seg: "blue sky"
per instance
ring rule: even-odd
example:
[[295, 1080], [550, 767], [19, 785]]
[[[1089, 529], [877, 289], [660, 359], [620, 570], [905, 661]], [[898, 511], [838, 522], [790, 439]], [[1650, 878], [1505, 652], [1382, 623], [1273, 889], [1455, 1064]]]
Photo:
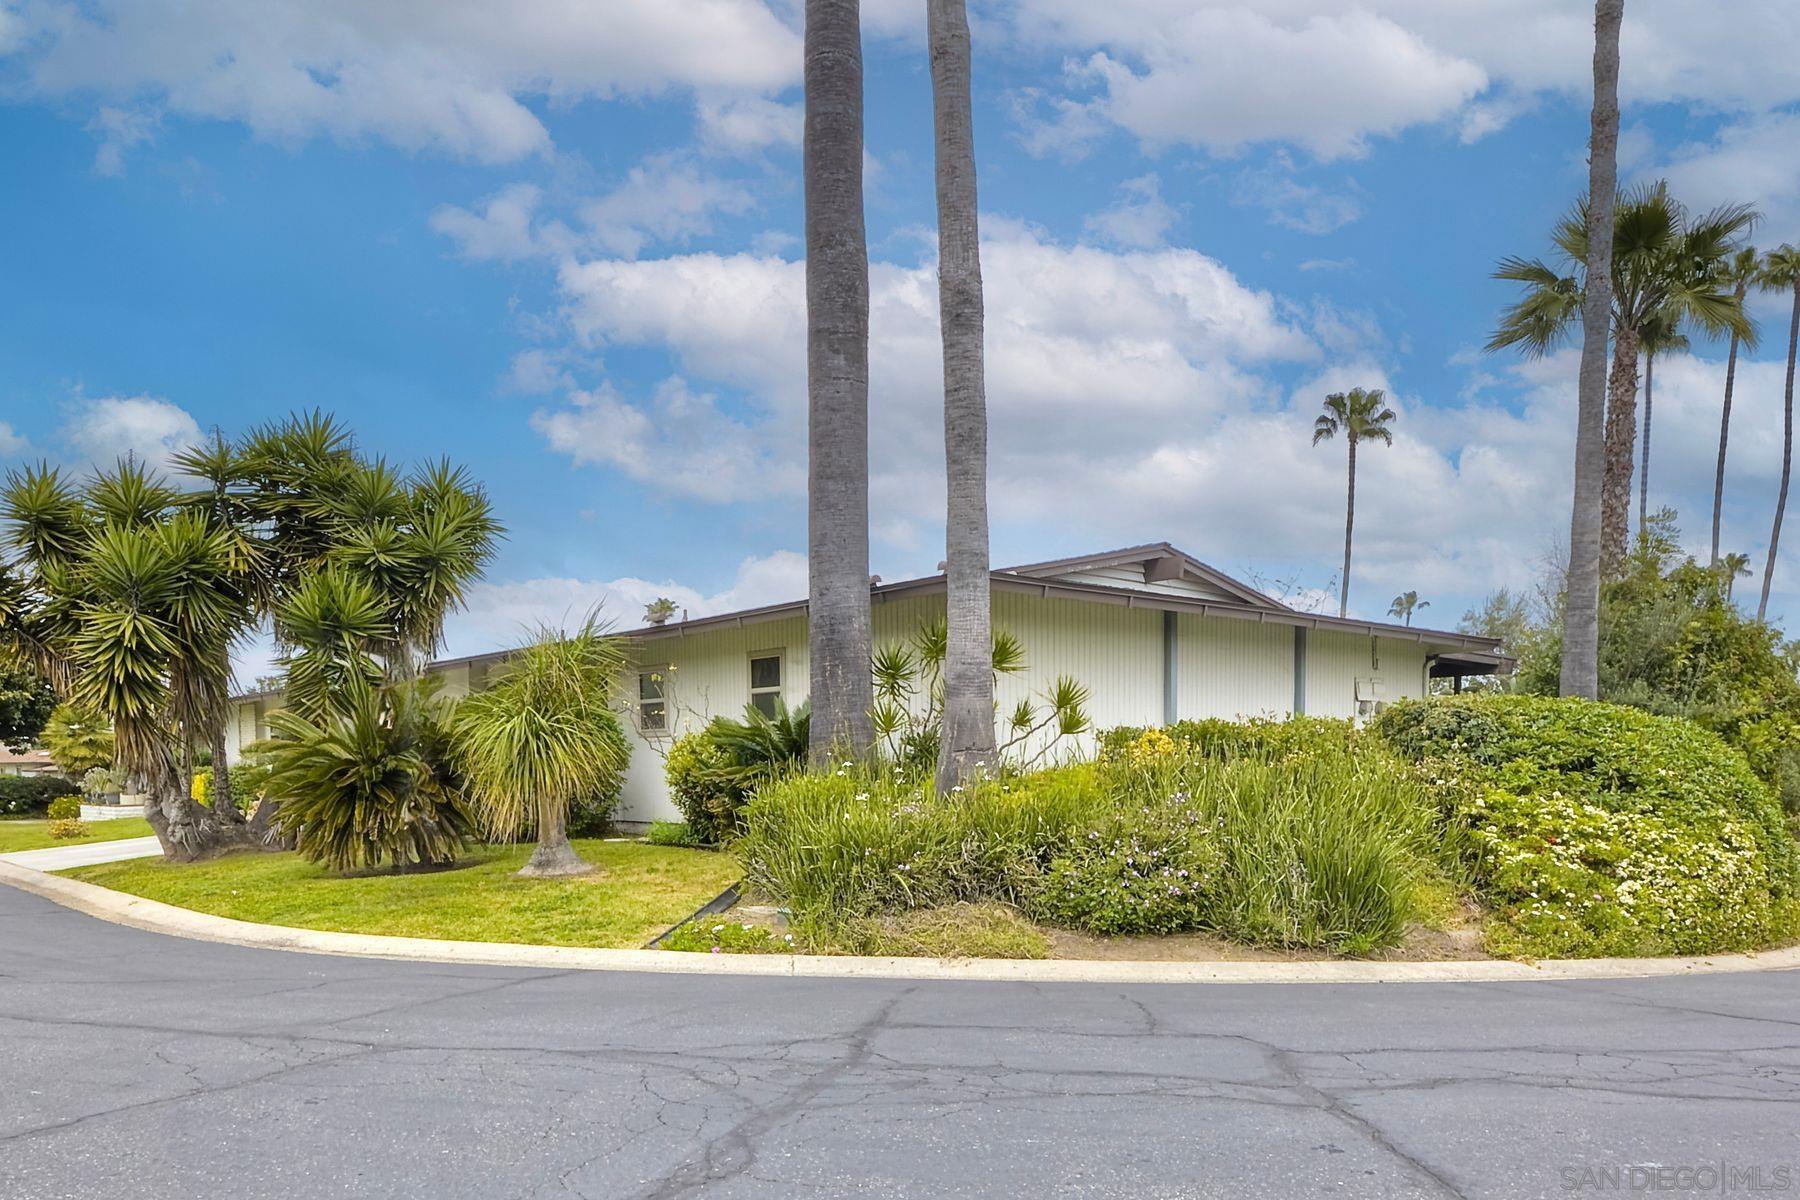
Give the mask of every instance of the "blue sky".
[[[215, 424], [231, 432], [297, 408], [328, 407], [354, 424], [367, 450], [406, 460], [445, 454], [474, 467], [511, 531], [503, 553], [451, 636], [453, 653], [509, 643], [523, 622], [607, 601], [622, 618], [664, 593], [697, 613], [794, 597], [805, 587], [797, 5], [781, 0], [443, 2], [0, 0], [0, 240], [0, 459], [90, 464], [129, 449], [154, 457]], [[1364, 454], [1352, 609], [1379, 617], [1395, 593], [1416, 588], [1445, 624], [1496, 586], [1530, 586], [1566, 528], [1574, 363], [1566, 353], [1535, 364], [1478, 351], [1509, 291], [1486, 275], [1501, 254], [1542, 252], [1547, 228], [1583, 185], [1589, 5], [1563, 0], [1378, 0], [1353, 8], [1317, 0], [976, 1], [977, 136], [988, 287], [995, 560], [1004, 564], [1163, 538], [1313, 605], [1333, 583], [1342, 530], [1342, 446], [1311, 447], [1306, 430], [1325, 393], [1355, 385], [1387, 387], [1402, 415], [1395, 448]], [[873, 285], [874, 569], [890, 579], [931, 571], [941, 555], [941, 419], [932, 266], [930, 99], [918, 3], [867, 0], [869, 214]], [[1765, 211], [1759, 243], [1800, 239], [1800, 14], [1777, 0], [1746, 3], [1729, 29], [1690, 3], [1634, 2], [1626, 29], [1624, 174], [1667, 179], [1693, 208], [1746, 199]], [[1694, 354], [1659, 362], [1653, 501], [1676, 506], [1695, 546], [1707, 522], [1723, 348], [1698, 342]], [[1756, 306], [1769, 336], [1741, 370], [1725, 541], [1761, 557], [1778, 469], [1783, 304], [1771, 297]], [[1800, 598], [1798, 566], [1776, 572], [1778, 611]]]

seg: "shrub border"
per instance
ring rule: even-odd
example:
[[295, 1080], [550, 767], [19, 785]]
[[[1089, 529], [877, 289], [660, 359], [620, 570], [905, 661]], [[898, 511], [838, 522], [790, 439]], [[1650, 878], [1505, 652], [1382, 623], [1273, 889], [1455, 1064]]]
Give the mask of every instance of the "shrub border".
[[406, 961], [553, 969], [780, 977], [1057, 983], [1251, 984], [1438, 983], [1503, 982], [1639, 978], [1800, 969], [1800, 946], [1758, 953], [1675, 958], [1560, 960], [1531, 964], [1502, 960], [1435, 962], [1342, 961], [1182, 963], [1079, 960], [954, 960], [792, 955], [719, 955], [454, 941], [320, 931], [259, 924], [201, 913], [0, 861], [0, 882], [108, 922], [153, 933], [253, 948]]

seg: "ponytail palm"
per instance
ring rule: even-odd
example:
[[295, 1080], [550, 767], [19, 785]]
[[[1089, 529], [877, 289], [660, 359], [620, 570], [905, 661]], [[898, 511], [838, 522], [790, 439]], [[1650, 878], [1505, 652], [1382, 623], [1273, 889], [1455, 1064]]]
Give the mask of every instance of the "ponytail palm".
[[534, 824], [538, 843], [521, 876], [558, 876], [585, 873], [595, 869], [575, 853], [566, 836], [570, 808], [585, 797], [613, 797], [621, 786], [630, 752], [612, 704], [616, 684], [628, 661], [621, 647], [591, 621], [573, 636], [547, 631], [508, 660], [499, 678], [486, 690], [467, 697], [458, 705], [452, 729], [457, 758], [476, 815], [489, 835], [508, 840]]

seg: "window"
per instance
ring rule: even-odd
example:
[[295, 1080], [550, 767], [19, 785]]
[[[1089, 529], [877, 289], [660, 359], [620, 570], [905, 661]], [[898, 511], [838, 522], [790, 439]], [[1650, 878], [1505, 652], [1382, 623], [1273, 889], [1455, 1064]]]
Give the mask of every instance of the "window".
[[782, 682], [782, 657], [778, 653], [753, 656], [750, 660], [750, 703], [767, 716], [772, 717], [776, 715], [781, 698]]
[[667, 725], [666, 698], [664, 688], [664, 672], [660, 669], [641, 672], [638, 677], [638, 709], [640, 730], [646, 733], [660, 733], [666, 731]]

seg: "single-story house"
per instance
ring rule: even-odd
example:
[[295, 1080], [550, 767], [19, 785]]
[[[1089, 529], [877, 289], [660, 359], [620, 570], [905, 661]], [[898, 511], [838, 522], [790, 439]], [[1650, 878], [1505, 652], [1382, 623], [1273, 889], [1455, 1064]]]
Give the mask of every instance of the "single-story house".
[[17, 751], [0, 744], [0, 775], [34, 777], [58, 774], [58, 769], [47, 751], [35, 748]]
[[[1061, 676], [1070, 676], [1089, 690], [1088, 713], [1095, 729], [1212, 717], [1238, 719], [1306, 714], [1345, 718], [1367, 718], [1389, 700], [1426, 694], [1431, 680], [1506, 673], [1513, 667], [1493, 638], [1304, 612], [1283, 604], [1164, 542], [992, 571], [992, 623], [1023, 643], [1027, 667], [998, 681], [997, 706], [1002, 716]], [[636, 677], [623, 682], [625, 715], [634, 751], [618, 817], [629, 824], [677, 817], [663, 779], [663, 755], [670, 740], [718, 715], [739, 715], [747, 704], [798, 706], [809, 694], [807, 602], [803, 599], [753, 609], [644, 626], [621, 633], [635, 648]], [[925, 623], [943, 617], [945, 581], [941, 575], [870, 586], [875, 645], [906, 640]], [[506, 651], [440, 661], [432, 666], [450, 697], [480, 689]], [[240, 696], [228, 738], [231, 750], [268, 735], [267, 715], [281, 705], [279, 692]], [[1075, 748], [1092, 749], [1091, 733]]]

